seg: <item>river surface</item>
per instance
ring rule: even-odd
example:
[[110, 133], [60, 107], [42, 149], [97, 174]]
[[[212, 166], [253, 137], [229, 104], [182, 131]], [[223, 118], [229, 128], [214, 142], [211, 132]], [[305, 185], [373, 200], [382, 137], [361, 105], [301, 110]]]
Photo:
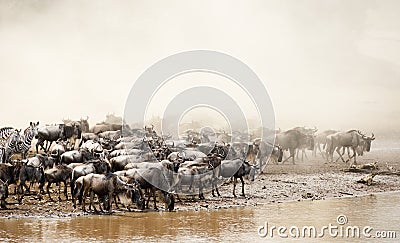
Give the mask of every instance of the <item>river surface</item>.
[[[321, 240], [347, 242], [365, 242], [365, 237], [360, 231], [360, 237], [352, 238], [352, 232], [349, 233], [350, 238], [346, 238], [345, 230], [346, 226], [358, 226], [361, 231], [366, 227], [372, 228], [368, 233], [374, 241], [379, 241], [373, 238], [377, 231], [395, 231], [397, 239], [384, 239], [390, 242], [398, 242], [400, 235], [400, 192], [370, 195], [361, 197], [311, 201], [294, 202], [215, 210], [202, 210], [196, 211], [129, 213], [109, 216], [105, 215], [87, 216], [57, 219], [51, 218], [0, 218], [0, 241], [27, 242], [80, 242], [84, 241], [99, 242], [104, 241], [111, 242], [120, 241], [124, 242], [135, 241], [168, 241], [172, 240], [183, 242], [193, 241], [202, 242], [216, 241], [231, 242], [259, 242], [295, 240], [302, 243], [305, 239], [315, 242]], [[314, 238], [309, 236], [308, 230], [302, 235], [302, 227], [315, 226], [317, 234], [321, 234], [323, 226], [339, 227], [331, 232], [325, 229], [324, 236]], [[277, 230], [273, 231], [272, 238], [270, 233], [273, 226], [277, 228], [283, 226], [287, 229], [282, 235], [288, 235], [286, 239], [278, 235]], [[268, 234], [265, 238], [258, 235], [265, 234], [266, 222], [268, 222]], [[295, 237], [298, 228], [300, 239], [294, 239], [290, 234], [289, 229]], [[263, 227], [258, 234], [258, 228]], [[344, 229], [340, 234], [340, 228]]]

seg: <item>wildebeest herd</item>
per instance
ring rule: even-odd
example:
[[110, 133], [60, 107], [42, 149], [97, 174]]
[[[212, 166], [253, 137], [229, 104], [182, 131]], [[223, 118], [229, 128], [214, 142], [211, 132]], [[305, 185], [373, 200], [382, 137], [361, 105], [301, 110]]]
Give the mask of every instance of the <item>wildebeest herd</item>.
[[[39, 122], [30, 122], [29, 126], [23, 131], [10, 127], [0, 128], [0, 206], [5, 209], [10, 185], [14, 184], [14, 193], [19, 203], [23, 203], [23, 199], [33, 186], [37, 187], [39, 201], [45, 193], [53, 201], [50, 188], [54, 185], [58, 185], [58, 200], [62, 200], [62, 191], [67, 201], [69, 189], [73, 206], [76, 207], [77, 202], [82, 205], [82, 210], [86, 212], [86, 200], [90, 199], [89, 210], [96, 210], [93, 197], [97, 196], [100, 210], [112, 211], [112, 204], [130, 209], [132, 206], [142, 210], [149, 207], [149, 201], [153, 197], [154, 208], [157, 209], [157, 195], [165, 205], [165, 210], [174, 210], [175, 196], [179, 199], [179, 195], [198, 195], [200, 199], [204, 199], [204, 188], [210, 188], [213, 196], [220, 196], [218, 185], [233, 177], [233, 192], [234, 198], [237, 178], [241, 180], [242, 188], [241, 195], [244, 196], [244, 176], [253, 181], [257, 172], [261, 172], [268, 161], [283, 163], [291, 159], [293, 165], [296, 158], [307, 156], [306, 150], [312, 150], [315, 157], [319, 154], [332, 164], [335, 151], [344, 163], [352, 160], [355, 164], [357, 155], [362, 156], [365, 151], [370, 151], [371, 141], [375, 139], [373, 134], [369, 137], [357, 130], [341, 131], [329, 130], [320, 132], [315, 128], [298, 127], [285, 131], [264, 129], [267, 137], [272, 137], [271, 143], [242, 132], [224, 133], [188, 130], [181, 140], [157, 133], [152, 126], [148, 127], [132, 129], [128, 125], [99, 123], [89, 129], [88, 118], [77, 121], [65, 120], [63, 124], [39, 126]], [[346, 148], [348, 153], [347, 161], [343, 158]], [[36, 139], [36, 146], [31, 145]], [[284, 156], [284, 150], [289, 153]], [[350, 156], [351, 149], [354, 154]]]

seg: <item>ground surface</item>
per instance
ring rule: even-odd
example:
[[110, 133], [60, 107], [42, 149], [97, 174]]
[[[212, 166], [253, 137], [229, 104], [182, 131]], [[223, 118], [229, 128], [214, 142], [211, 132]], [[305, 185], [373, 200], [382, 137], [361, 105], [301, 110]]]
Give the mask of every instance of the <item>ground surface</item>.
[[[239, 181], [236, 189], [237, 199], [232, 196], [233, 183], [224, 184], [220, 188], [221, 197], [213, 197], [210, 192], [205, 194], [206, 200], [199, 200], [195, 197], [181, 196], [182, 201], [175, 204], [175, 210], [194, 210], [227, 208], [235, 206], [255, 206], [259, 204], [277, 203], [289, 201], [314, 200], [321, 200], [338, 197], [366, 195], [379, 192], [400, 191], [400, 177], [395, 175], [379, 175], [374, 177], [374, 183], [370, 186], [355, 182], [367, 174], [343, 172], [350, 166], [342, 162], [327, 163], [320, 156], [312, 157], [309, 153], [309, 159], [298, 160], [295, 165], [288, 163], [276, 165], [268, 164], [263, 173], [256, 178], [254, 182], [245, 181], [245, 189], [246, 197], [241, 196], [241, 186]], [[25, 196], [22, 203], [18, 204], [15, 195], [11, 194], [7, 200], [7, 209], [0, 210], [0, 217], [66, 217], [84, 215], [80, 206], [74, 209], [70, 200], [66, 201], [63, 195], [61, 201], [50, 201], [47, 195], [43, 196], [42, 200], [38, 200], [37, 194], [34, 192], [30, 195]], [[377, 161], [381, 170], [387, 170], [388, 166], [395, 170], [400, 170], [400, 150], [375, 150], [360, 158], [359, 164], [368, 163]], [[52, 198], [57, 200], [57, 187], [53, 186]], [[113, 212], [123, 213], [126, 209], [120, 209]], [[159, 203], [159, 208], [163, 211], [163, 203]]]

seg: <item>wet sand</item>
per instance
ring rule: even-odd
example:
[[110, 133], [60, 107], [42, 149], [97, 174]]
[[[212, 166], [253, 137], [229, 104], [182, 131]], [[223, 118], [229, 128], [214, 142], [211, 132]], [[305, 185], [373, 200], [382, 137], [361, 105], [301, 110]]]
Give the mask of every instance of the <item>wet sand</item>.
[[[236, 189], [237, 199], [232, 196], [233, 182], [227, 183], [218, 188], [222, 197], [213, 197], [210, 192], [205, 194], [206, 200], [198, 200], [196, 196], [180, 196], [181, 201], [177, 201], [174, 209], [178, 211], [187, 210], [214, 210], [242, 206], [256, 206], [262, 204], [280, 203], [291, 201], [314, 200], [354, 196], [359, 196], [383, 192], [400, 191], [400, 177], [396, 175], [378, 175], [374, 177], [374, 183], [370, 186], [355, 182], [367, 174], [344, 172], [350, 165], [340, 161], [333, 163], [327, 163], [319, 156], [313, 158], [309, 152], [307, 159], [297, 161], [294, 166], [290, 161], [283, 164], [267, 164], [263, 174], [258, 175], [253, 182], [245, 180], [245, 197], [239, 196], [241, 192], [241, 185], [239, 179]], [[7, 209], [0, 210], [0, 217], [68, 217], [85, 215], [88, 213], [83, 213], [80, 206], [74, 209], [70, 200], [66, 201], [62, 194], [62, 202], [48, 200], [47, 195], [43, 195], [42, 200], [38, 200], [35, 191], [30, 195], [25, 196], [22, 203], [18, 204], [15, 195], [11, 194], [7, 200]], [[377, 161], [380, 170], [386, 170], [388, 165], [394, 170], [400, 171], [400, 150], [375, 150], [358, 159], [358, 165]], [[117, 209], [113, 206], [115, 214], [125, 213], [127, 209]], [[53, 186], [52, 198], [57, 199], [57, 187]], [[159, 210], [164, 210], [162, 202], [158, 203]], [[153, 207], [151, 201], [149, 207]]]

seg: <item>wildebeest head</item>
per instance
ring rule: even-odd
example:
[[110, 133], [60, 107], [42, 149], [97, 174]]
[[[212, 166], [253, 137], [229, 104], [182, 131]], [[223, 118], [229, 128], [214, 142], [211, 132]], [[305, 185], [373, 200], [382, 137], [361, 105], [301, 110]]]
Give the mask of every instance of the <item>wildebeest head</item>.
[[375, 138], [373, 132], [371, 137], [369, 137], [363, 134], [359, 131], [358, 130], [358, 134], [360, 134], [362, 138], [361, 140], [361, 144], [363, 148], [364, 151], [370, 152], [371, 144], [372, 141], [376, 139]]
[[278, 158], [278, 162], [281, 162], [283, 157], [283, 151], [282, 147], [278, 145], [274, 145], [273, 147], [272, 154]]
[[81, 118], [80, 121], [81, 128], [82, 132], [86, 133], [89, 132], [89, 127], [88, 118], [89, 118], [88, 115], [86, 119]]

